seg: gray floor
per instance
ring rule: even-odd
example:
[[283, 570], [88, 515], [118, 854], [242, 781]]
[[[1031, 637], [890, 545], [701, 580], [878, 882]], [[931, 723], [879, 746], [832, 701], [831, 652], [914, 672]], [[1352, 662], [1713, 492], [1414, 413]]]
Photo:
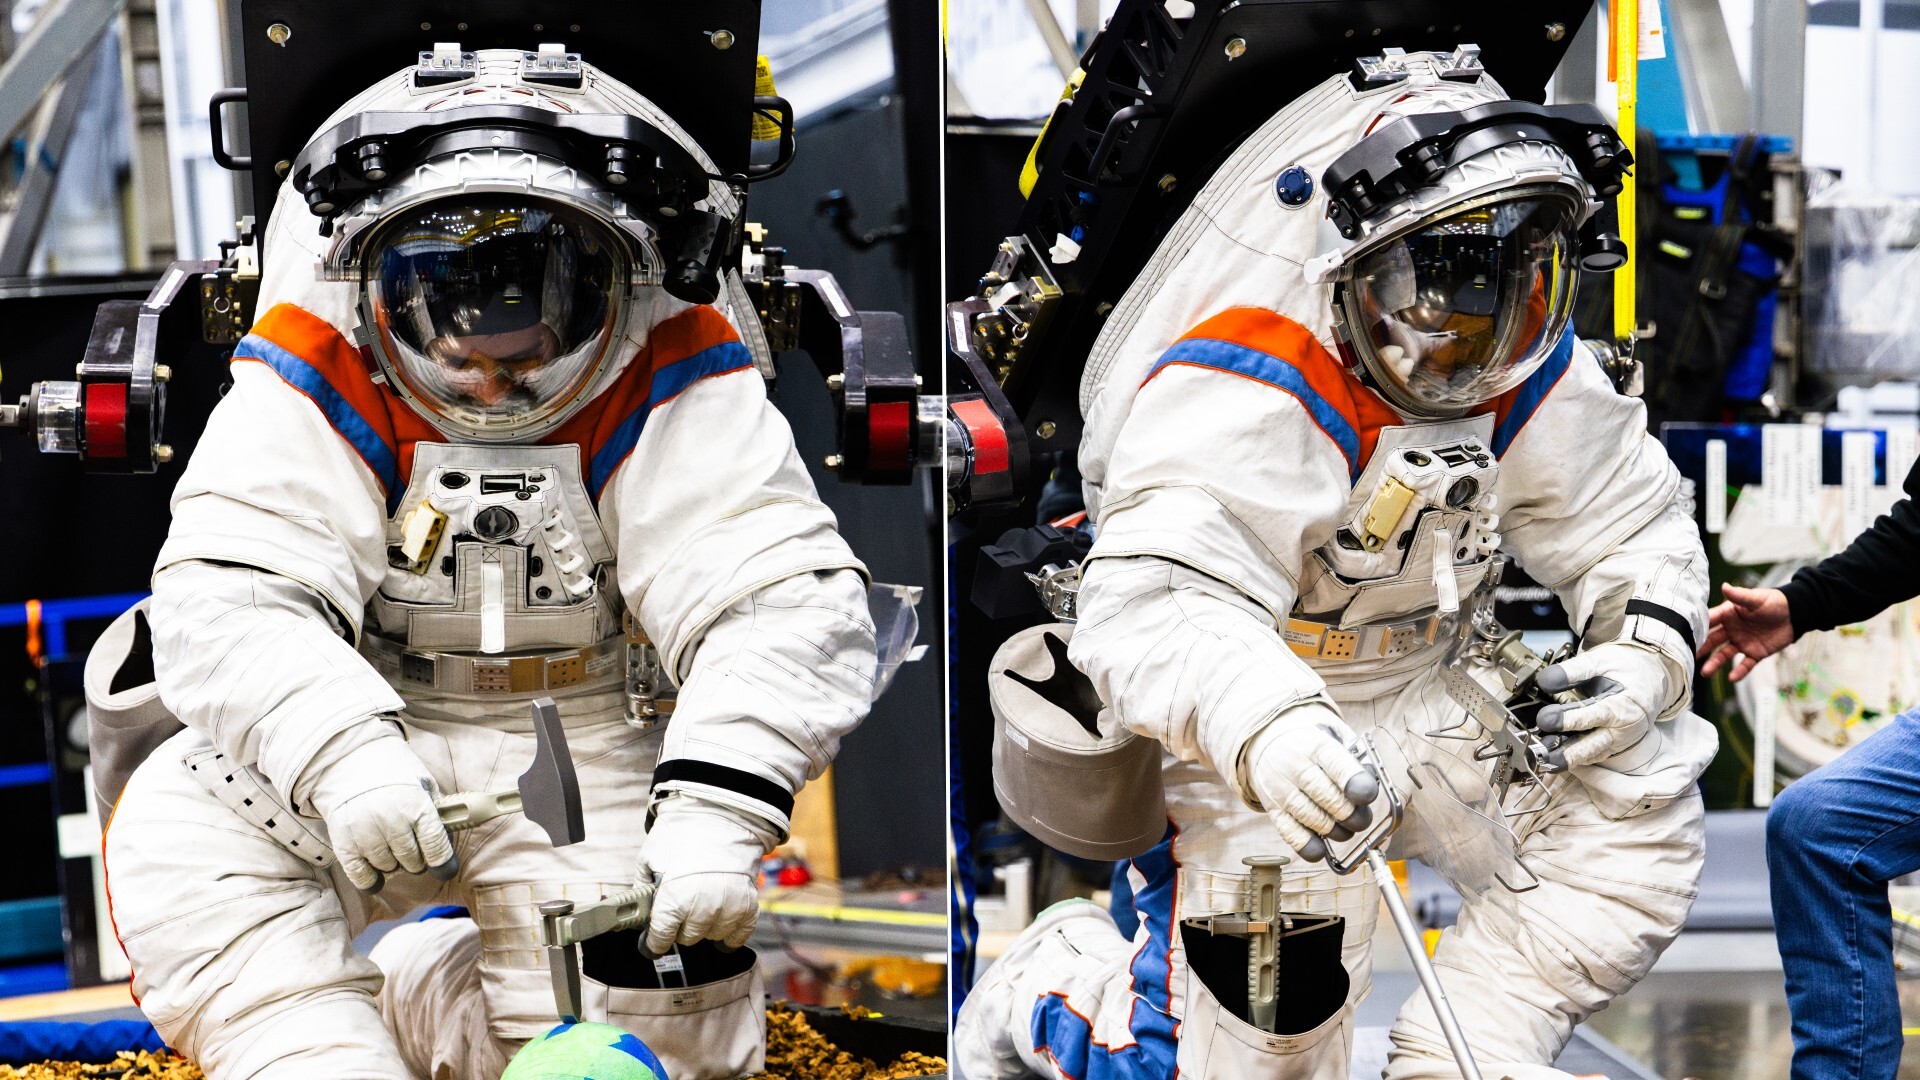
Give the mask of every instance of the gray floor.
[[[1791, 1044], [1788, 1010], [1779, 974], [1662, 973], [1657, 970], [1639, 986], [1591, 1022], [1593, 1027], [1668, 1078], [1690, 1077], [1699, 1080], [1787, 1080], [1790, 1072]], [[1907, 1054], [1897, 1075], [1898, 1080], [1920, 1080], [1920, 979], [1902, 979], [1900, 989]]]
[[[1419, 988], [1417, 980], [1411, 971], [1387, 970], [1375, 972], [1372, 992], [1356, 1011], [1354, 1051], [1350, 1069], [1351, 1080], [1377, 1080], [1385, 1064], [1388, 1049], [1387, 1030], [1400, 1005]], [[1572, 1074], [1604, 1076], [1611, 1080], [1659, 1080], [1663, 1077], [1689, 1075], [1681, 1072], [1664, 1073], [1645, 1067], [1643, 1058], [1618, 1045], [1600, 1031], [1582, 1028], [1554, 1065]]]
[[[1655, 972], [1589, 1023], [1662, 1077], [1692, 1077], [1701, 1080], [1788, 1080], [1791, 1051], [1787, 1006], [1779, 973]], [[1919, 1064], [1902, 1070], [1901, 1078], [1920, 1078]]]

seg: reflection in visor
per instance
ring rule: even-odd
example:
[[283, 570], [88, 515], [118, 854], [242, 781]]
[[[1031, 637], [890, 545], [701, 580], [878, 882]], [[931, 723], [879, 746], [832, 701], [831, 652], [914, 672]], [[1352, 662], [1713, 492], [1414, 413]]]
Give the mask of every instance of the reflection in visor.
[[1391, 397], [1405, 404], [1462, 408], [1484, 401], [1516, 385], [1551, 348], [1571, 311], [1572, 263], [1566, 256], [1574, 239], [1571, 200], [1552, 195], [1519, 198], [1465, 210], [1425, 226], [1356, 261], [1351, 291], [1358, 308], [1356, 343]]
[[386, 352], [417, 399], [442, 415], [477, 427], [497, 430], [546, 416], [572, 399], [594, 375], [609, 339], [619, 276], [614, 248], [597, 222], [562, 208], [498, 198], [431, 204], [392, 224], [378, 242], [366, 284]]

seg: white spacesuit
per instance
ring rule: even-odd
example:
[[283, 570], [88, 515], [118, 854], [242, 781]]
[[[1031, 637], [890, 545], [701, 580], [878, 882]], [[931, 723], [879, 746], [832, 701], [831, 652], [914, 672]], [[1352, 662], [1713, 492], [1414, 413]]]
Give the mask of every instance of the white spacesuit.
[[[451, 82], [404, 69], [357, 96], [327, 123], [442, 124], [411, 161], [364, 152], [353, 165], [378, 186], [336, 206], [289, 178], [266, 233], [259, 317], [173, 500], [173, 526], [155, 569], [152, 623], [160, 692], [185, 727], [130, 779], [104, 838], [113, 916], [145, 1014], [211, 1077], [493, 1077], [520, 1041], [553, 1026], [556, 1008], [535, 909], [543, 899], [594, 900], [643, 882], [657, 885], [648, 948], [654, 955], [705, 939], [738, 947], [754, 926], [758, 859], [786, 836], [794, 792], [821, 772], [868, 709], [877, 664], [864, 573], [814, 489], [741, 334], [720, 309], [671, 297], [674, 218], [735, 216], [739, 200], [681, 128], [630, 88], [550, 51], [457, 53]], [[586, 970], [586, 1013], [640, 1034], [679, 1080], [757, 1072], [765, 1033], [758, 974], [744, 950], [723, 979], [689, 988], [662, 963], [662, 991], [605, 986]], [[509, 789], [534, 755], [528, 702], [556, 697], [579, 778], [587, 840], [561, 849], [520, 814], [451, 835], [436, 816], [434, 794]], [[591, 170], [557, 158], [571, 122], [644, 123], [664, 148]], [[462, 905], [473, 920], [401, 927], [380, 948], [380, 969], [349, 947], [363, 927], [425, 904]], [[667, 170], [677, 152], [698, 169]]]
[[[1442, 936], [1434, 962], [1486, 1077], [1562, 1076], [1549, 1067], [1577, 1024], [1637, 981], [1677, 932], [1694, 897], [1703, 853], [1702, 808], [1693, 784], [1716, 747], [1711, 726], [1686, 712], [1692, 643], [1705, 628], [1706, 563], [1673, 467], [1645, 428], [1643, 404], [1619, 394], [1568, 325], [1580, 226], [1600, 207], [1596, 189], [1564, 149], [1519, 121], [1363, 215], [1332, 216], [1320, 180], [1342, 155], [1402, 118], [1457, 114], [1507, 97], [1488, 77], [1441, 78], [1445, 57], [1417, 54], [1401, 80], [1363, 88], [1341, 74], [1287, 105], [1226, 159], [1110, 317], [1086, 366], [1080, 463], [1096, 542], [1084, 567], [1070, 654], [1119, 724], [1164, 744], [1168, 835], [1128, 868], [1140, 924], [1120, 927], [1091, 903], [1050, 908], [994, 963], [961, 1010], [954, 1039], [965, 1076], [1347, 1078], [1353, 1005], [1368, 992], [1376, 897], [1364, 867], [1346, 878], [1297, 856], [1287, 867], [1282, 911], [1345, 916], [1345, 1001], [1277, 1033], [1247, 1024], [1195, 973], [1181, 920], [1244, 910], [1245, 857], [1314, 852], [1373, 795], [1347, 745], [1370, 732], [1409, 807], [1390, 854], [1430, 860], [1467, 896], [1459, 922]], [[1487, 810], [1486, 767], [1471, 760], [1475, 742], [1429, 738], [1466, 720], [1437, 670], [1449, 638], [1500, 552], [1557, 592], [1585, 646], [1555, 677], [1607, 693], [1540, 723], [1582, 733], [1566, 750], [1571, 769], [1547, 778], [1548, 806], [1510, 821], [1518, 849]], [[1389, 1080], [1460, 1076], [1427, 999], [1416, 994], [1393, 1025]]]

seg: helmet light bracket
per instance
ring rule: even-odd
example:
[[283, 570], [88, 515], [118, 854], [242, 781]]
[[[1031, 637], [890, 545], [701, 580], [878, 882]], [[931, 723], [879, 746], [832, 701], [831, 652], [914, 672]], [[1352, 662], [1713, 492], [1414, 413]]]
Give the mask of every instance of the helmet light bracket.
[[1599, 197], [1607, 198], [1621, 191], [1621, 178], [1634, 159], [1604, 117], [1590, 104], [1547, 106], [1520, 100], [1501, 100], [1457, 111], [1405, 116], [1378, 130], [1338, 157], [1324, 172], [1321, 183], [1329, 198], [1328, 217], [1344, 239], [1358, 239], [1365, 220], [1437, 181], [1450, 167], [1496, 147], [1521, 142], [1544, 142], [1560, 147]]
[[[533, 150], [555, 158], [625, 193], [645, 191], [658, 197], [657, 205], [675, 213], [706, 197], [706, 181], [729, 179], [709, 174], [684, 147], [654, 125], [631, 115], [568, 113], [517, 105], [472, 105], [427, 112], [370, 112], [353, 115], [319, 134], [295, 159], [289, 178], [315, 215], [330, 220], [344, 208], [390, 183], [404, 171], [434, 157], [459, 151], [507, 147]], [[378, 158], [379, 166], [369, 168], [368, 158]]]

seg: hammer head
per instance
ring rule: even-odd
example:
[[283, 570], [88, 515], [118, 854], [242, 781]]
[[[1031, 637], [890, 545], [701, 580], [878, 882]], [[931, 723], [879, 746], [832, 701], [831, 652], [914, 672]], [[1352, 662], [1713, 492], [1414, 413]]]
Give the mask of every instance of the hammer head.
[[578, 781], [555, 702], [551, 698], [543, 697], [532, 701], [532, 716], [536, 740], [536, 753], [530, 768], [519, 777], [518, 784], [525, 815], [545, 830], [556, 847], [574, 844], [584, 839], [584, 819]]

